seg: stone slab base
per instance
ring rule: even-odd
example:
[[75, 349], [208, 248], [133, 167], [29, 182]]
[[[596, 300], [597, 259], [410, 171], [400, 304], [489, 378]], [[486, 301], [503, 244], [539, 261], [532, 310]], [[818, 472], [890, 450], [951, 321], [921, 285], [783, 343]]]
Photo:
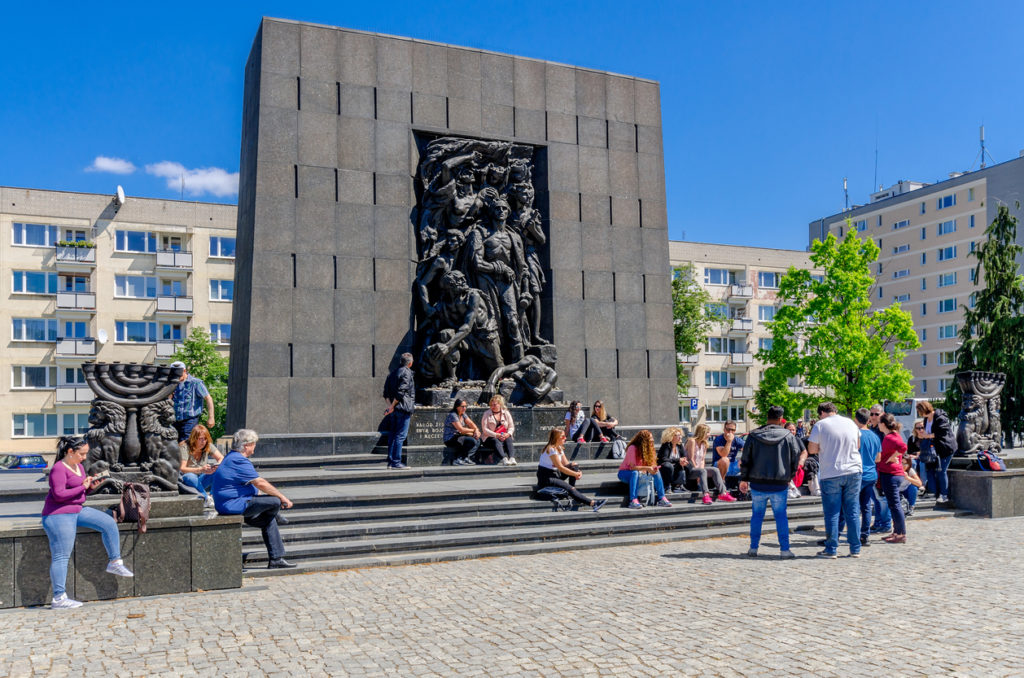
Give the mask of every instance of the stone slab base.
[[950, 486], [950, 498], [957, 508], [968, 510], [977, 515], [992, 518], [1024, 516], [1024, 469], [1013, 469], [999, 472], [960, 470], [948, 470]]

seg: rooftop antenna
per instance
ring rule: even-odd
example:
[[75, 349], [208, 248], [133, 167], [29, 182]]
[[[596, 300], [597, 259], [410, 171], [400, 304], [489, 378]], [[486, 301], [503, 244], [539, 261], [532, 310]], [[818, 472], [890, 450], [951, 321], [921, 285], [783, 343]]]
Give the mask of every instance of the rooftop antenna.
[[183, 200], [184, 184], [184, 176], [182, 173], [180, 176], [180, 199]]
[[847, 179], [845, 176], [843, 179], [843, 188], [844, 192], [845, 206], [844, 211], [848, 211], [849, 209], [848, 184]]
[[[986, 156], [995, 164], [995, 160], [987, 151], [985, 147], [985, 130], [984, 125], [981, 125], [979, 129], [980, 149], [978, 154], [975, 159], [977, 163], [980, 157], [980, 169], [986, 169]], [[974, 164], [973, 162], [971, 168], [973, 169]]]

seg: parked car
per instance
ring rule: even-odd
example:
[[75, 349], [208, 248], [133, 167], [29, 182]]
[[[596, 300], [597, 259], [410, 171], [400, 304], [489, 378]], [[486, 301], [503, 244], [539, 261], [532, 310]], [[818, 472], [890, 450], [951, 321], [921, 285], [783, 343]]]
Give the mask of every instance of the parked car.
[[27, 471], [46, 468], [47, 464], [43, 456], [38, 454], [8, 454], [0, 456], [0, 471]]

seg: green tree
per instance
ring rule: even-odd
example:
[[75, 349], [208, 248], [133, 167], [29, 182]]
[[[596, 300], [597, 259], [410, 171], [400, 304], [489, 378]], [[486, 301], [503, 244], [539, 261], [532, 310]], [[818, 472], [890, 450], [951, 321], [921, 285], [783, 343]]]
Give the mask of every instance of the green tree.
[[[224, 424], [226, 417], [228, 371], [228, 359], [220, 354], [215, 343], [204, 328], [195, 327], [172, 357], [172, 361], [181, 361], [187, 366], [189, 374], [196, 377], [204, 382], [214, 402], [215, 425], [211, 431], [212, 438], [216, 440], [224, 435]], [[204, 417], [201, 421], [206, 422]]]
[[[1007, 377], [1001, 396], [1001, 424], [1009, 446], [1013, 447], [1013, 436], [1024, 432], [1024, 341], [1024, 276], [1020, 275], [1017, 262], [1024, 250], [1016, 241], [1017, 220], [1005, 205], [999, 205], [995, 220], [985, 229], [986, 240], [970, 254], [978, 260], [974, 273], [974, 285], [980, 288], [972, 294], [973, 304], [963, 306], [964, 322], [959, 331], [960, 346], [956, 351], [956, 372], [974, 370], [1006, 373]], [[947, 406], [952, 414], [959, 411], [963, 397], [954, 378], [947, 392]]]
[[[824, 271], [822, 276], [813, 276], [809, 271], [791, 267], [781, 280], [778, 297], [781, 304], [769, 326], [772, 333], [771, 347], [758, 351], [757, 357], [767, 365], [755, 399], [761, 421], [770, 406], [781, 404], [792, 417], [813, 406], [824, 397], [833, 401], [839, 409], [849, 414], [854, 410], [887, 399], [901, 399], [911, 395], [911, 373], [903, 365], [905, 351], [919, 347], [911, 316], [897, 304], [871, 311], [871, 296], [875, 280], [870, 265], [878, 258], [879, 248], [870, 237], [862, 240], [851, 227], [849, 234], [840, 242], [830, 233], [824, 242], [815, 239], [810, 257], [814, 268]], [[805, 386], [795, 390], [788, 385], [791, 379], [799, 379]]]
[[[677, 355], [691, 355], [702, 351], [707, 341], [708, 334], [717, 323], [716, 316], [708, 311], [711, 300], [710, 294], [696, 279], [696, 269], [691, 263], [674, 268], [672, 283], [673, 316], [675, 348]], [[677, 359], [677, 384], [680, 392], [684, 392], [689, 386], [689, 376], [683, 365]]]

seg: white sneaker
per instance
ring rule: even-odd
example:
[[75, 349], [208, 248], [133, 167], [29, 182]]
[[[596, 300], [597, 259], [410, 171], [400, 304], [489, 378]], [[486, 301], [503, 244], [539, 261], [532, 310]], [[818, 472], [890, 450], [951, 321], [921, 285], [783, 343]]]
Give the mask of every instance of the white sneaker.
[[134, 576], [132, 572], [125, 567], [121, 559], [109, 562], [106, 568], [106, 572], [122, 577], [130, 578]]
[[207, 496], [204, 502], [204, 508], [215, 508], [215, 504], [213, 499], [212, 496], [208, 495]]
[[64, 593], [57, 597], [54, 597], [51, 603], [51, 609], [71, 609], [83, 606], [81, 602], [71, 599]]
[[939, 498], [938, 503], [948, 503], [949, 501], [948, 496], [946, 495], [941, 495]]
[[509, 465], [516, 466], [518, 465], [517, 461], [514, 457], [510, 457], [509, 460]]
[[508, 466], [512, 465], [511, 459], [507, 457], [503, 458], [501, 464], [504, 466]]

